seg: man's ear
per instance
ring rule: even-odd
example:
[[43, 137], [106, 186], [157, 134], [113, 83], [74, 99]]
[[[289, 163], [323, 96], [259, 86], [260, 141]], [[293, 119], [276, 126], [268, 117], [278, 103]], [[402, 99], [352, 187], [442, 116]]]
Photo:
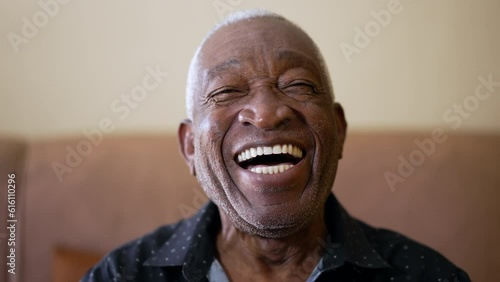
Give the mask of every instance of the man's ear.
[[189, 168], [190, 172], [194, 176], [196, 176], [194, 156], [195, 152], [194, 143], [194, 135], [192, 127], [192, 121], [188, 119], [184, 119], [180, 124], [178, 130], [178, 138], [179, 148], [181, 153]]
[[346, 137], [347, 127], [347, 123], [345, 119], [343, 107], [338, 103], [334, 103], [334, 111], [336, 127], [337, 131], [337, 135], [339, 142], [340, 150], [340, 154], [339, 158], [342, 158], [344, 144]]

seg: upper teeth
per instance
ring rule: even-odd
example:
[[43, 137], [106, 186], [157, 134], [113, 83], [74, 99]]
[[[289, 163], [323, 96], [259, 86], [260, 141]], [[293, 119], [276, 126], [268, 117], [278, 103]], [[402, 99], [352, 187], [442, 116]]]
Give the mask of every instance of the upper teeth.
[[281, 154], [289, 154], [297, 158], [302, 158], [302, 150], [295, 146], [290, 144], [285, 145], [263, 146], [250, 148], [245, 150], [239, 154], [238, 154], [237, 158], [238, 162], [242, 162], [262, 155]]

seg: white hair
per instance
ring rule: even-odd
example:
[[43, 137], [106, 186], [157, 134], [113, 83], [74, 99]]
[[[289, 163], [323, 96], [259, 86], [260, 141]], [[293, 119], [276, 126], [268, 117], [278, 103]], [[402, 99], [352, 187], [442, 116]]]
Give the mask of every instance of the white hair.
[[[192, 120], [193, 116], [194, 97], [198, 84], [197, 77], [200, 69], [199, 62], [201, 51], [208, 40], [221, 28], [227, 26], [240, 22], [258, 18], [270, 18], [285, 21], [298, 29], [307, 35], [299, 26], [280, 15], [263, 9], [252, 9], [250, 10], [245, 10], [236, 12], [231, 14], [223, 20], [215, 25], [206, 35], [197, 49], [191, 61], [188, 72], [186, 87], [186, 110], [188, 118]], [[318, 47], [311, 38], [311, 41], [316, 52], [316, 56], [319, 61], [320, 66], [325, 74], [327, 79], [327, 86], [333, 97], [333, 91], [327, 67], [323, 57], [320, 52]]]

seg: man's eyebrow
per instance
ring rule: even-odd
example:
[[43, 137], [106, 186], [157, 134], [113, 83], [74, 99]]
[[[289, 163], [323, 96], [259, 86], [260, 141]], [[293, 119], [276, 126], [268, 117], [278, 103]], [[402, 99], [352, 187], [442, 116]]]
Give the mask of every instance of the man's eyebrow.
[[217, 65], [209, 70], [208, 71], [207, 75], [208, 81], [212, 80], [215, 77], [221, 74], [222, 73], [226, 72], [230, 69], [241, 65], [240, 61], [236, 59], [227, 59], [227, 60]]
[[295, 51], [287, 50], [283, 50], [278, 53], [277, 58], [280, 61], [285, 61], [289, 63], [289, 66], [294, 67], [304, 67], [308, 68], [312, 70], [316, 70], [319, 69], [319, 65], [317, 61], [310, 57]]

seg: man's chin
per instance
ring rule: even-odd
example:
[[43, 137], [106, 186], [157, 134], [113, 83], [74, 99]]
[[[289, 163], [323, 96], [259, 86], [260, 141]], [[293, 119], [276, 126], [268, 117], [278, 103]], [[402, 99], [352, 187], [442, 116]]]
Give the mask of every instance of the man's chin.
[[240, 212], [236, 215], [230, 216], [230, 219], [235, 227], [241, 231], [250, 235], [273, 239], [282, 238], [296, 234], [311, 224], [315, 217], [316, 209], [302, 209], [295, 207], [292, 211], [293, 205], [289, 205], [283, 204], [264, 207], [257, 209], [253, 209], [249, 212]]
[[306, 224], [291, 226], [282, 227], [278, 226], [269, 228], [260, 228], [247, 223], [243, 225], [234, 225], [237, 229], [249, 235], [254, 236], [271, 239], [278, 239], [283, 238], [294, 235], [299, 232], [305, 228]]

